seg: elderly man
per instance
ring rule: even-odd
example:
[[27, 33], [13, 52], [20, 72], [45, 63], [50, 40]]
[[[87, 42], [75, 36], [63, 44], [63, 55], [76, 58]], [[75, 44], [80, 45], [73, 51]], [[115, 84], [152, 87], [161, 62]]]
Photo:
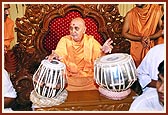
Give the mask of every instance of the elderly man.
[[65, 36], [61, 38], [57, 46], [55, 51], [52, 51], [52, 54], [48, 56], [48, 60], [50, 60], [50, 61], [54, 58], [61, 60], [64, 64], [65, 63], [67, 70], [67, 81], [68, 83], [67, 90], [71, 91], [88, 90], [92, 90], [97, 89], [93, 78], [94, 74], [94, 69], [93, 71], [94, 65], [94, 60], [99, 57], [105, 54], [106, 53], [110, 53], [113, 47], [111, 46], [112, 41], [110, 38], [105, 42], [103, 46], [101, 46], [99, 42], [95, 40], [93, 36], [87, 35], [85, 33], [86, 29], [85, 22], [82, 18], [78, 17], [71, 21], [70, 28], [70, 35]]

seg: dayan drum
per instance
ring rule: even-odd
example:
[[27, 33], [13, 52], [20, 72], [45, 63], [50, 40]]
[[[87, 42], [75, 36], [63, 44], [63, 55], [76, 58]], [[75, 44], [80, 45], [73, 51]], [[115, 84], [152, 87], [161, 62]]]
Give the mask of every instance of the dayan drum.
[[67, 96], [67, 92], [65, 88], [66, 84], [66, 68], [65, 64], [57, 60], [53, 60], [52, 62], [49, 62], [49, 60], [45, 60], [47, 59], [43, 60], [42, 61], [39, 67], [33, 76], [33, 81], [34, 89], [31, 94], [31, 98], [32, 102], [36, 103], [36, 105], [41, 106], [48, 106], [57, 105], [61, 103], [65, 100]]
[[101, 57], [94, 61], [94, 78], [96, 82], [99, 86], [99, 92], [108, 98], [116, 100], [120, 100], [125, 98], [129, 95], [131, 91], [130, 88], [133, 83], [137, 80], [136, 73], [136, 69], [135, 64], [131, 56], [131, 55], [123, 53], [113, 53], [115, 54], [111, 54], [104, 56]]

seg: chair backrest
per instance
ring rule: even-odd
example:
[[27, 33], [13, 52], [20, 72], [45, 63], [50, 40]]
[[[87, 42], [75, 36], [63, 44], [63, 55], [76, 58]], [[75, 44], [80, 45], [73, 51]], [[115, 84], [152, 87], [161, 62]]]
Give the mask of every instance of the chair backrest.
[[69, 34], [69, 25], [72, 18], [77, 17], [81, 17], [85, 20], [87, 28], [86, 33], [92, 35], [102, 44], [106, 41], [109, 37], [113, 39], [113, 44], [114, 48], [112, 53], [116, 52], [120, 52], [129, 53], [130, 43], [125, 39], [121, 35], [123, 17], [119, 13], [118, 9], [117, 4], [27, 4], [25, 14], [23, 17], [16, 19], [16, 26], [15, 30], [17, 33], [17, 43], [14, 48], [18, 55], [21, 55], [21, 60], [27, 60], [28, 63], [25, 62], [21, 65], [27, 66], [31, 64], [30, 62], [39, 62], [52, 52], [50, 51], [55, 49], [58, 42], [62, 36]]
[[[66, 14], [65, 17], [57, 17], [50, 21], [48, 30], [49, 30], [47, 34], [44, 38], [44, 43], [43, 41], [44, 48], [45, 50], [50, 52], [56, 48], [58, 41], [59, 43], [60, 38], [66, 35], [67, 35], [71, 34], [69, 32], [70, 23], [73, 18], [77, 17], [81, 17], [83, 18], [81, 13], [78, 11], [74, 11], [76, 10], [72, 11], [71, 11]], [[102, 35], [98, 32], [98, 24], [96, 20], [90, 17], [85, 17], [84, 20], [85, 20], [87, 29], [86, 30], [86, 34], [91, 35], [93, 35], [95, 39], [101, 43], [102, 44], [104, 43], [104, 39]]]

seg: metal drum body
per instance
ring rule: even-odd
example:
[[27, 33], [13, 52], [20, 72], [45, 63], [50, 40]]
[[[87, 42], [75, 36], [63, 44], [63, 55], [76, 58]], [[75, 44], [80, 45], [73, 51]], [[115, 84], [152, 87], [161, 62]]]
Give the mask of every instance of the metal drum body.
[[55, 60], [52, 62], [47, 61], [49, 60], [42, 60], [42, 61], [38, 69], [34, 75], [33, 76], [34, 89], [37, 93], [41, 95], [49, 98], [54, 98], [58, 96], [56, 95], [58, 95], [64, 90], [65, 86], [65, 80], [66, 76], [65, 78], [66, 73], [65, 75], [66, 68], [65, 64], [62, 63], [62, 62]]
[[33, 80], [34, 90], [31, 92], [30, 99], [33, 103], [33, 106], [34, 108], [39, 107], [50, 107], [56, 105], [58, 105], [62, 103], [67, 99], [68, 93], [66, 89], [65, 90], [66, 84], [66, 68], [65, 64], [57, 60], [53, 60], [52, 62], [49, 62], [49, 60], [45, 60], [47, 59], [43, 60], [42, 61], [39, 67], [33, 76]]
[[[94, 61], [94, 78], [96, 82], [99, 86], [99, 91], [102, 93], [104, 89], [104, 92], [109, 93], [108, 96], [111, 96], [111, 98], [113, 98], [113, 94], [117, 95], [124, 92], [126, 93], [130, 93], [130, 89], [129, 89], [133, 83], [137, 80], [136, 73], [136, 69], [135, 64], [131, 56], [131, 55], [123, 53], [113, 53], [115, 54], [111, 54], [103, 56]], [[115, 98], [116, 99], [117, 99], [116, 95]], [[118, 99], [120, 99], [119, 97]], [[110, 94], [111, 92], [111, 95]]]

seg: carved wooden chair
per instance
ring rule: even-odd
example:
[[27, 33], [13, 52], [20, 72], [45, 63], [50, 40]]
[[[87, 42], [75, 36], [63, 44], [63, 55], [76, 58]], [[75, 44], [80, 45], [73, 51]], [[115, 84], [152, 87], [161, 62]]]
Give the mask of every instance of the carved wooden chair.
[[12, 80], [16, 89], [18, 93], [17, 103], [25, 108], [16, 108], [21, 109], [28, 110], [31, 106], [30, 98], [29, 100], [30, 93], [33, 89], [32, 77], [34, 73], [43, 59], [48, 55], [55, 49], [58, 42], [62, 36], [69, 34], [69, 25], [72, 18], [76, 17], [80, 17], [84, 18], [87, 27], [86, 34], [92, 35], [102, 44], [110, 37], [113, 41], [112, 45], [114, 46], [112, 53], [119, 52], [129, 53], [130, 45], [129, 41], [128, 41], [121, 36], [121, 33], [123, 18], [120, 14], [118, 9], [117, 4], [27, 4], [26, 7], [25, 14], [22, 18], [17, 18], [15, 22], [16, 24], [15, 32], [17, 33], [17, 43], [12, 49], [18, 59], [17, 70], [12, 76]]

